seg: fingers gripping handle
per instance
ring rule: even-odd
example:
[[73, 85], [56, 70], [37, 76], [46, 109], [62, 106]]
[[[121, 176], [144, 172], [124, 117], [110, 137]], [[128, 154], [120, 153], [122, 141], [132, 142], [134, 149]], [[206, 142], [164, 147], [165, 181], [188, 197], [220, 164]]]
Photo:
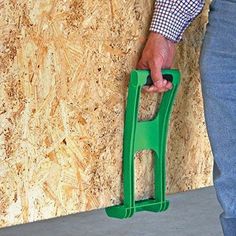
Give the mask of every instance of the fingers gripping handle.
[[[144, 86], [149, 86], [153, 85], [153, 81], [150, 75], [148, 75], [147, 77], [146, 84], [145, 82]], [[163, 74], [163, 79], [164, 79], [171, 82], [173, 81], [173, 78], [171, 74], [165, 74], [164, 76]]]

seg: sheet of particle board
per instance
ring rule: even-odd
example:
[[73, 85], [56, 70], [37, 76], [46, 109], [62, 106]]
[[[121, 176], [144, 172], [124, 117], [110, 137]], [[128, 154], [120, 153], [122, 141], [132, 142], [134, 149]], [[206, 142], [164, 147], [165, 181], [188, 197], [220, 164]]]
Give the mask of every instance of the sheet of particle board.
[[[123, 122], [129, 73], [135, 66], [145, 42], [152, 13], [154, 0], [113, 0], [107, 1], [95, 0], [91, 1], [79, 0], [46, 0], [42, 1], [24, 0], [0, 0], [0, 129], [0, 227], [23, 223], [100, 208], [120, 203], [122, 199], [121, 183]], [[207, 20], [207, 3], [206, 9], [191, 26], [185, 34], [183, 42], [179, 44], [176, 59], [176, 66], [182, 71], [182, 80], [170, 123], [167, 153], [167, 188], [169, 193], [188, 190], [211, 185], [212, 156], [205, 127], [198, 66], [198, 58], [204, 32], [204, 26]], [[152, 160], [150, 152], [137, 153], [136, 164], [137, 185], [136, 194], [138, 199], [150, 197], [153, 191]], [[150, 117], [155, 111], [158, 96], [143, 95], [140, 113], [142, 120]]]

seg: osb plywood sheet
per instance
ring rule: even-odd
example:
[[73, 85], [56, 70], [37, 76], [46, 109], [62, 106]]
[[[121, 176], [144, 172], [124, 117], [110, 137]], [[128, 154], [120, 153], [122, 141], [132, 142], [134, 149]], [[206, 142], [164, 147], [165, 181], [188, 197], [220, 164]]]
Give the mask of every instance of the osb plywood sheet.
[[[46, 0], [42, 1], [24, 0], [0, 0], [1, 53], [0, 58], [0, 175], [0, 223], [1, 227], [84, 211], [119, 204], [122, 199], [121, 181], [123, 122], [129, 72], [135, 66], [145, 42], [152, 13], [153, 0], [113, 0], [107, 1], [95, 0], [91, 1], [79, 0]], [[171, 119], [167, 153], [167, 187], [169, 193], [211, 185], [212, 157], [205, 126], [198, 68], [198, 58], [207, 16], [207, 5], [206, 10], [187, 31], [183, 41], [179, 46], [176, 59], [176, 65], [182, 72], [182, 81]], [[152, 195], [152, 155], [146, 151], [137, 155], [136, 162], [137, 186], [136, 192], [138, 200]], [[146, 118], [154, 112], [157, 96], [143, 95], [140, 113], [140, 118]]]

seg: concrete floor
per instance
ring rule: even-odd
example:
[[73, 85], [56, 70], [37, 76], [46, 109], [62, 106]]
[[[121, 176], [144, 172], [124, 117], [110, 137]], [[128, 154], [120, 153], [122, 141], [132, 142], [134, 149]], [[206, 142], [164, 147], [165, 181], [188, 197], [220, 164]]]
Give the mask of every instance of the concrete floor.
[[104, 210], [97, 210], [89, 212], [71, 215], [63, 217], [27, 224], [0, 229], [0, 236], [160, 236], [223, 236], [218, 218], [218, 217], [221, 212], [221, 209], [216, 199], [214, 189], [211, 187], [188, 192], [169, 195], [168, 198], [171, 202], [171, 205], [168, 211], [161, 213], [142, 212], [138, 213], [128, 220], [121, 220], [109, 218], [106, 216]]

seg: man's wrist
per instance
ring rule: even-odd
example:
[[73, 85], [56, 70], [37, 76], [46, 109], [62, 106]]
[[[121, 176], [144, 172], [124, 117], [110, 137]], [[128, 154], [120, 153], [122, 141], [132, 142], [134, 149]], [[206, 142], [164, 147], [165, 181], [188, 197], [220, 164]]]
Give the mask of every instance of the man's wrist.
[[175, 44], [178, 42], [176, 42], [171, 39], [170, 39], [164, 35], [158, 32], [150, 31], [149, 32], [149, 38], [154, 38], [158, 39], [158, 38], [162, 40], [166, 40], [170, 42], [171, 43]]

